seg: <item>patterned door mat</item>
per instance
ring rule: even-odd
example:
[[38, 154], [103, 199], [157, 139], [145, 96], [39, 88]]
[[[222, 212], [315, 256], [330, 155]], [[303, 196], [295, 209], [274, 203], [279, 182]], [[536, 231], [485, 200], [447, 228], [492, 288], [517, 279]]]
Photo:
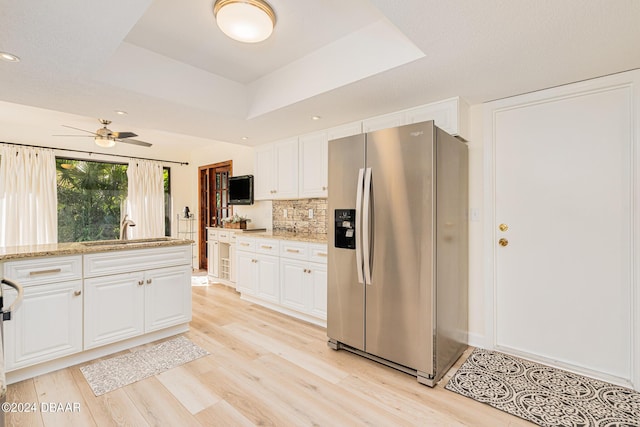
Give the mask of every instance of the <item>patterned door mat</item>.
[[80, 368], [80, 369], [95, 395], [98, 396], [181, 365], [209, 354], [210, 353], [195, 344], [184, 336], [179, 337], [160, 343], [151, 347], [97, 362]]
[[475, 349], [446, 385], [446, 389], [468, 397], [542, 426], [640, 426], [640, 393], [629, 389], [497, 352], [480, 349]]

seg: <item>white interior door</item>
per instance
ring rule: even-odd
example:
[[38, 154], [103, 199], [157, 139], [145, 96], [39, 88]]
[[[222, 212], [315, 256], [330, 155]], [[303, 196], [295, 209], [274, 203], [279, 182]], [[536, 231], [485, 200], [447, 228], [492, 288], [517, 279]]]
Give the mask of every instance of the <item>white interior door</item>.
[[632, 384], [634, 366], [634, 305], [633, 251], [634, 215], [634, 87], [630, 84], [613, 85], [605, 79], [588, 84], [580, 84], [499, 101], [488, 105], [487, 122], [493, 174], [491, 232], [493, 325], [493, 344], [497, 349], [575, 370], [618, 383]]

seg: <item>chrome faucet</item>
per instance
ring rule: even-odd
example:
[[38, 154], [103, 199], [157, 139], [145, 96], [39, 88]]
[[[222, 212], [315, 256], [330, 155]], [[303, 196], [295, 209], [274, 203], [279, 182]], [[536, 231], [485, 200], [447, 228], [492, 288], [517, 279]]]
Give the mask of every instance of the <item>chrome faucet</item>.
[[121, 223], [120, 238], [120, 240], [128, 240], [128, 229], [129, 227], [133, 227], [136, 225], [132, 220], [128, 219], [128, 215], [125, 215], [125, 216]]

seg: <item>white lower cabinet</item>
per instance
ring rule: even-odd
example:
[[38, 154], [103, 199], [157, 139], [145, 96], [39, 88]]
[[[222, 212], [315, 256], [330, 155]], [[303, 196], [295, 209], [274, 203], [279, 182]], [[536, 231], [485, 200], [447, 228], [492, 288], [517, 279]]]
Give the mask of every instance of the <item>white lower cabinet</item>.
[[[145, 302], [144, 306], [145, 320], [145, 333], [161, 329], [178, 324], [189, 322], [192, 318], [191, 301], [191, 266], [178, 266], [168, 268], [156, 269], [145, 272]], [[180, 285], [185, 283], [189, 284], [186, 286]]]
[[88, 349], [111, 343], [178, 324], [187, 322], [191, 320], [190, 293], [185, 292], [185, 287], [176, 284], [190, 282], [191, 270], [190, 266], [177, 266], [134, 273], [127, 273], [86, 279], [84, 304], [87, 308], [84, 315], [84, 348]]
[[207, 243], [208, 247], [207, 261], [208, 263], [208, 275], [218, 279], [220, 273], [219, 252], [219, 243], [216, 239], [216, 241], [210, 241]]
[[85, 279], [85, 289], [84, 302], [86, 306], [92, 308], [84, 312], [84, 347], [88, 349], [136, 336], [144, 332], [144, 273], [136, 272]]
[[257, 254], [255, 258], [256, 260], [255, 264], [257, 269], [256, 275], [257, 289], [256, 295], [260, 298], [269, 302], [278, 303], [280, 296], [279, 273], [279, 259], [275, 256]]
[[236, 254], [237, 268], [237, 290], [247, 299], [290, 315], [322, 326], [326, 325], [327, 286], [326, 245], [294, 241], [242, 237], [238, 239], [238, 249]]
[[[24, 288], [24, 299], [13, 311], [9, 320], [2, 323], [3, 330], [5, 365], [9, 383], [73, 364], [97, 351], [109, 355], [110, 347], [93, 350], [111, 343], [121, 351], [116, 342], [134, 338], [140, 342], [183, 332], [191, 319], [191, 245], [181, 245], [119, 251], [115, 250], [80, 255], [32, 258], [5, 262], [1, 265], [0, 276], [19, 282]], [[6, 308], [15, 301], [18, 292], [3, 285], [3, 302]]]
[[236, 290], [242, 294], [251, 295], [256, 295], [257, 291], [257, 269], [255, 265], [255, 255], [253, 252], [237, 251], [236, 255], [237, 273]]
[[[82, 319], [83, 305], [81, 280], [71, 281], [33, 286], [25, 286], [23, 301], [13, 313], [10, 320], [3, 323], [4, 335], [5, 369], [9, 371], [82, 351]], [[4, 289], [4, 299], [7, 305], [16, 298], [16, 291]]]
[[327, 291], [327, 269], [325, 264], [313, 263], [289, 259], [281, 259], [280, 263], [281, 273], [281, 304], [291, 309], [300, 311], [313, 316], [326, 319]]
[[[6, 372], [82, 351], [82, 319], [83, 307], [82, 256], [70, 256], [48, 257], [10, 261], [3, 264], [0, 276], [16, 281], [24, 287], [23, 301], [12, 311], [11, 320], [3, 322], [5, 368]], [[17, 297], [17, 292], [11, 288], [3, 287], [2, 293], [5, 307], [11, 305]]]
[[254, 239], [242, 237], [238, 240], [236, 256], [237, 272], [237, 290], [243, 294], [259, 297], [262, 300], [274, 303], [279, 303], [279, 259], [277, 255], [279, 249], [277, 240], [258, 239]]

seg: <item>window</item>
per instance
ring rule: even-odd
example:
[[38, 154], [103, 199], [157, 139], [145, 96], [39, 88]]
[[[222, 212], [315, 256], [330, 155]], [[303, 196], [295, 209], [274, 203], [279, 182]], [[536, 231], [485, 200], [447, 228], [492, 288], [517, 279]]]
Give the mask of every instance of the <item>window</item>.
[[[120, 223], [128, 191], [127, 164], [78, 160], [63, 158], [56, 158], [58, 202], [58, 242], [68, 242], [119, 239]], [[170, 236], [170, 192], [170, 168], [164, 168], [165, 194], [165, 234]]]

